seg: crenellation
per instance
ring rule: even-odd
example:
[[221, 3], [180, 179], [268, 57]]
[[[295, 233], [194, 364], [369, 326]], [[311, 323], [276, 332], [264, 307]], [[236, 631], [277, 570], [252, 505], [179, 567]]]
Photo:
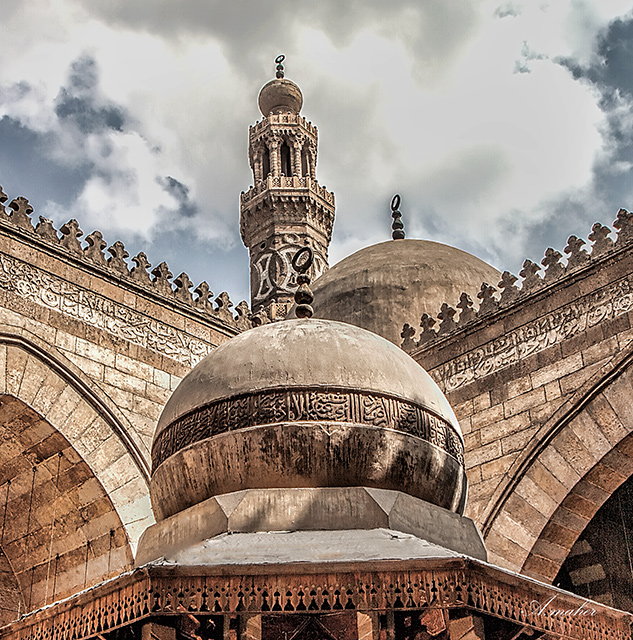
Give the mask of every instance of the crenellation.
[[564, 253], [568, 254], [566, 270], [569, 271], [586, 265], [590, 261], [590, 257], [587, 251], [583, 248], [586, 242], [574, 235], [570, 235], [568, 239], [566, 247], [564, 249]]
[[460, 297], [457, 307], [460, 311], [458, 322], [459, 326], [469, 323], [475, 319], [476, 315], [474, 309], [474, 304], [471, 298], [467, 293], [463, 292]]
[[108, 248], [108, 252], [112, 255], [107, 260], [108, 266], [112, 269], [123, 275], [128, 275], [129, 271], [127, 263], [125, 259], [129, 257], [129, 254], [121, 241], [116, 241], [113, 245]]
[[593, 226], [591, 232], [588, 237], [589, 240], [593, 242], [591, 253], [591, 257], [592, 259], [609, 251], [614, 247], [614, 241], [609, 236], [611, 229], [597, 222]]
[[174, 284], [176, 288], [173, 294], [176, 298], [188, 304], [193, 305], [193, 297], [190, 291], [193, 285], [188, 275], [184, 272], [183, 272], [173, 280]]
[[130, 271], [130, 275], [132, 279], [141, 284], [150, 285], [151, 281], [148, 269], [152, 266], [149, 262], [144, 252], [140, 252], [131, 259], [134, 265]]
[[613, 224], [614, 228], [618, 231], [615, 246], [618, 248], [633, 241], [633, 214], [622, 208], [618, 211], [616, 219]]
[[10, 221], [20, 227], [29, 231], [33, 231], [33, 226], [31, 221], [30, 214], [33, 213], [33, 208], [25, 197], [20, 196], [11, 201], [9, 206], [11, 210]]
[[83, 234], [76, 219], [71, 219], [60, 227], [62, 235], [60, 242], [61, 245], [68, 250], [77, 255], [82, 255], [83, 250], [79, 239]]
[[[240, 330], [244, 330], [253, 326], [251, 312], [243, 304], [236, 318], [232, 313], [218, 312], [210, 301], [213, 295], [205, 282], [194, 289], [195, 299], [189, 291], [193, 286], [190, 280], [185, 290], [176, 283], [176, 290], [169, 281], [172, 276], [166, 263], [161, 263], [151, 272], [152, 278], [148, 270], [152, 266], [144, 253], [140, 252], [131, 260], [134, 265], [130, 268], [127, 261], [129, 254], [121, 241], [116, 241], [105, 251], [107, 245], [101, 232], [97, 230], [85, 237], [85, 247], [80, 239], [84, 235], [75, 219], [71, 219], [60, 227], [61, 238], [50, 219], [40, 216], [38, 223], [34, 230], [31, 218], [33, 208], [25, 197], [19, 196], [10, 202], [8, 212], [4, 204], [9, 199], [0, 186], [0, 221], [16, 227], [39, 238], [45, 245], [60, 248], [87, 266], [104, 268], [116, 274], [117, 278], [124, 277], [154, 293], [178, 302], [216, 318], [226, 324]], [[38, 264], [48, 260], [47, 256], [38, 254]], [[316, 184], [311, 187], [325, 197], [321, 187]], [[80, 274], [74, 274], [73, 282], [80, 284], [77, 278]], [[26, 248], [20, 245], [21, 255], [27, 256], [24, 252]], [[187, 274], [181, 274], [177, 280], [182, 277], [188, 279]], [[227, 306], [224, 301], [220, 306]], [[72, 264], [67, 266], [72, 270]], [[105, 288], [100, 285], [100, 291]]]
[[103, 236], [100, 231], [93, 231], [90, 235], [86, 236], [86, 241], [89, 245], [83, 250], [85, 257], [104, 268], [109, 264], [103, 252], [107, 245], [103, 238]]
[[477, 316], [478, 317], [489, 314], [497, 310], [499, 306], [499, 302], [495, 295], [497, 290], [495, 287], [484, 282], [481, 286], [480, 292], [477, 294], [477, 298], [481, 300]]
[[454, 319], [456, 312], [454, 308], [443, 302], [440, 312], [437, 317], [441, 320], [438, 330], [438, 335], [442, 335], [450, 332], [458, 326]]
[[401, 347], [410, 352], [445, 335], [456, 328], [462, 329], [501, 309], [505, 309], [519, 303], [524, 303], [526, 296], [537, 294], [546, 287], [557, 284], [584, 267], [588, 267], [605, 255], [622, 248], [633, 242], [633, 214], [621, 208], [613, 225], [618, 232], [615, 242], [610, 236], [611, 229], [596, 221], [588, 238], [592, 243], [590, 254], [584, 247], [585, 241], [574, 235], [569, 236], [564, 251], [566, 255], [566, 264], [562, 260], [564, 255], [552, 248], [547, 249], [541, 263], [544, 268], [544, 275], [540, 276], [541, 266], [529, 259], [524, 261], [522, 269], [519, 274], [522, 279], [520, 289], [516, 284], [519, 278], [505, 270], [498, 285], [500, 292], [492, 286], [484, 282], [478, 295], [480, 302], [477, 312], [469, 303], [465, 293], [461, 295], [457, 308], [461, 311], [454, 326], [446, 322], [443, 329], [438, 331], [431, 329], [432, 325], [428, 325], [428, 317], [424, 319], [425, 326], [417, 341], [411, 324], [406, 323], [401, 336], [403, 340]]
[[562, 254], [552, 248], [547, 248], [544, 257], [541, 261], [541, 264], [546, 268], [544, 278], [543, 277], [544, 282], [549, 283], [559, 279], [564, 274], [565, 270], [564, 266], [560, 261], [562, 257]]
[[59, 237], [56, 230], [54, 229], [52, 220], [39, 215], [39, 221], [35, 229], [35, 233], [40, 236], [45, 240], [50, 243], [55, 244], [59, 244]]

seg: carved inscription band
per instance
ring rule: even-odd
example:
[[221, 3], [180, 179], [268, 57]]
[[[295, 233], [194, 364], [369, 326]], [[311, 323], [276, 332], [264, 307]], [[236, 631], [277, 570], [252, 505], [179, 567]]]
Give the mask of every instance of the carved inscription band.
[[633, 277], [628, 277], [577, 300], [572, 303], [508, 333], [429, 372], [442, 391], [450, 392], [492, 374], [563, 341], [581, 333], [602, 322], [607, 321], [633, 310]]
[[389, 396], [346, 390], [312, 390], [293, 389], [289, 390], [272, 390], [220, 400], [190, 412], [166, 427], [156, 438], [152, 450], [152, 466], [154, 470], [165, 460], [180, 450], [194, 443], [231, 430], [284, 422], [319, 421], [350, 423], [393, 429], [407, 433], [427, 441], [454, 457], [463, 466], [463, 446], [459, 437], [448, 423], [417, 404]]

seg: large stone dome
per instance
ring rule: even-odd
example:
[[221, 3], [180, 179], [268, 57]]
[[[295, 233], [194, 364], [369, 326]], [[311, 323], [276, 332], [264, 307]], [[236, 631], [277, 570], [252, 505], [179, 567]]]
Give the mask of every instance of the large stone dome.
[[214, 496], [247, 489], [323, 487], [366, 487], [399, 491], [461, 514], [466, 495], [462, 437], [456, 417], [442, 393], [425, 371], [403, 351], [381, 337], [354, 326], [324, 319], [288, 320], [251, 329], [218, 347], [185, 377], [168, 402], [157, 425], [152, 451], [153, 471], [150, 491], [158, 521]]
[[483, 282], [496, 285], [501, 275], [496, 269], [469, 253], [437, 242], [415, 239], [405, 239], [385, 242], [363, 248], [335, 265], [313, 284], [315, 316], [354, 324], [379, 334], [396, 344], [401, 344], [400, 334], [405, 321], [416, 327], [423, 312], [435, 318], [444, 302], [456, 306], [462, 292], [468, 293], [475, 302]]

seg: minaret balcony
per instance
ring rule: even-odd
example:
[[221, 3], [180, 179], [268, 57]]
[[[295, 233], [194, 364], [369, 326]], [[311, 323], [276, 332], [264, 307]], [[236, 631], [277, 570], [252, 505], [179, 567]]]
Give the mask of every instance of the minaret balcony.
[[269, 175], [266, 179], [259, 181], [247, 191], [241, 193], [241, 209], [253, 207], [260, 200], [269, 195], [278, 196], [312, 196], [328, 209], [333, 209], [335, 205], [335, 195], [319, 184], [317, 180], [306, 176], [275, 176]]
[[256, 138], [265, 130], [274, 125], [282, 126], [285, 125], [298, 125], [316, 139], [318, 132], [317, 127], [300, 115], [291, 113], [283, 113], [275, 114], [271, 113], [255, 124], [249, 127], [249, 137], [251, 140]]

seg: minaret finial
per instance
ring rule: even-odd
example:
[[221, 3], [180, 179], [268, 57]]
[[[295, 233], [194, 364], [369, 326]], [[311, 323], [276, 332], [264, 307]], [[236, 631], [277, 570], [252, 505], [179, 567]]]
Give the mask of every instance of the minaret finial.
[[313, 261], [313, 250], [309, 247], [303, 247], [297, 251], [292, 260], [292, 265], [297, 273], [297, 281], [298, 287], [294, 295], [296, 306], [295, 315], [299, 318], [310, 318], [313, 314], [313, 309], [311, 305], [314, 299], [313, 294], [309, 286], [310, 282], [310, 278], [307, 273], [311, 266]]
[[392, 216], [394, 220], [392, 226], [392, 239], [396, 240], [405, 238], [404, 226], [401, 219], [403, 214], [398, 210], [401, 202], [401, 198], [399, 194], [395, 194], [392, 199], [391, 206]]
[[276, 57], [275, 62], [277, 64], [276, 69], [276, 78], [281, 79], [279, 78], [284, 78], [284, 67], [282, 63], [283, 63], [285, 59], [285, 54], [281, 54]]

